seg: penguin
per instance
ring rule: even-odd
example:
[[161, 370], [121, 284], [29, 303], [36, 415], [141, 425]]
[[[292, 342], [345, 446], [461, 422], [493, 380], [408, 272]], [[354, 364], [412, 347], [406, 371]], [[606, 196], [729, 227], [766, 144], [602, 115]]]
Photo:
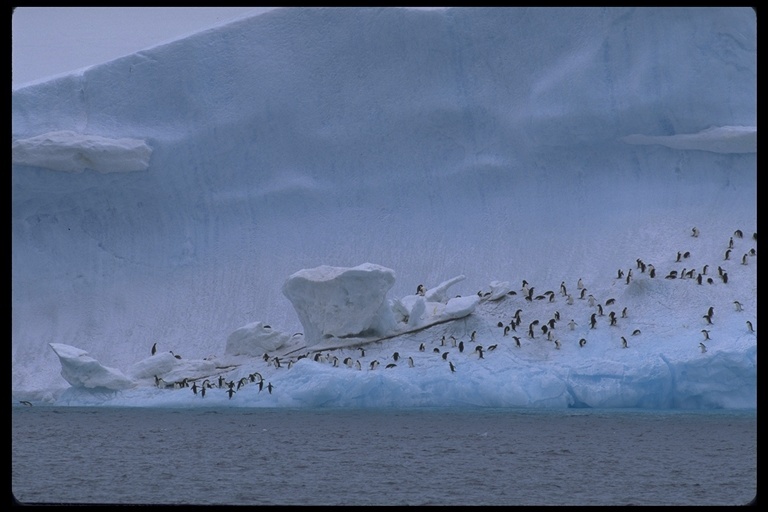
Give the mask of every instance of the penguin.
[[225, 380], [221, 374], [218, 378], [218, 387], [221, 388], [224, 384]]
[[621, 338], [622, 342], [622, 348], [628, 348], [628, 344], [626, 338], [622, 336]]
[[679, 262], [681, 261], [682, 254], [681, 253], [681, 252], [678, 251], [677, 254], [676, 260], [674, 261]]
[[204, 398], [206, 393], [206, 388], [204, 385], [201, 389], [201, 397]]
[[631, 280], [631, 275], [628, 274], [626, 278], [626, 283], [627, 285], [630, 284]]
[[424, 296], [426, 291], [424, 286], [423, 284], [419, 284], [417, 287], [417, 295]]
[[456, 370], [454, 364], [450, 361], [449, 360], [449, 365], [451, 372], [455, 372]]
[[709, 265], [707, 264], [706, 263], [702, 269], [702, 275], [707, 275], [707, 272]]
[[572, 305], [574, 304], [574, 300], [572, 296], [572, 295], [569, 294], [567, 297], [566, 302], [568, 305]]
[[617, 279], [622, 279], [624, 275], [622, 269], [618, 269], [617, 275]]
[[596, 319], [596, 315], [594, 312], [591, 316], [590, 321], [590, 328], [593, 329], [595, 328], [597, 320]]
[[655, 278], [656, 274], [655, 268], [651, 265], [648, 266], [650, 267], [649, 274], [650, 278]]
[[514, 319], [516, 320], [517, 325], [519, 325], [520, 319], [520, 315], [522, 311], [522, 309], [518, 309], [515, 313], [514, 315]]
[[708, 308], [707, 315], [710, 317], [714, 316], [714, 306], [713, 308], [712, 306]]
[[441, 338], [440, 345], [441, 346], [445, 346], [445, 336], [444, 334]]
[[543, 325], [541, 328], [543, 334], [547, 334], [548, 330], [548, 326], [547, 325]]
[[606, 300], [605, 304], [606, 306], [611, 305], [615, 303], [615, 299], [613, 298], [609, 298], [611, 299]]
[[617, 326], [617, 317], [616, 319], [615, 314], [612, 310], [609, 315], [610, 319], [610, 326]]
[[513, 336], [513, 338], [515, 341], [516, 347], [520, 348], [521, 346], [521, 342], [519, 337], [517, 336]]
[[742, 258], [741, 264], [743, 265], [747, 265], [748, 263], [748, 254], [745, 253]]
[[728, 280], [728, 276], [727, 272], [723, 272], [722, 277], [722, 279], [724, 284], [727, 284]]
[[699, 235], [699, 230], [695, 227], [693, 227], [692, 230], [692, 237], [698, 237]]
[[559, 311], [555, 311], [554, 315], [554, 319], [557, 321], [560, 321], [560, 315]]
[[584, 347], [586, 345], [587, 341], [586, 339], [582, 338], [579, 341], [579, 345], [580, 347]]
[[704, 339], [707, 340], [711, 339], [710, 338], [709, 335], [709, 331], [705, 329], [702, 329], [701, 331], [704, 335]]
[[504, 325], [503, 322], [499, 321], [497, 324], [497, 327], [501, 328], [505, 326]]
[[568, 324], [569, 329], [571, 330], [575, 330], [575, 326], [578, 325], [573, 319], [571, 319]]
[[356, 360], [355, 363], [355, 369], [357, 370], [361, 370], [361, 364], [359, 360]]
[[347, 367], [351, 368], [353, 364], [351, 357], [346, 357], [343, 361], [343, 362]]
[[480, 359], [483, 359], [483, 350], [482, 346], [479, 345], [475, 347], [475, 352], [477, 352], [479, 356]]
[[703, 315], [703, 318], [706, 319], [708, 324], [712, 324], [711, 316], [707, 315]]
[[742, 304], [738, 301], [733, 301], [734, 305], [735, 305], [736, 311], [743, 311]]
[[706, 347], [703, 343], [699, 343], [700, 349], [701, 349], [701, 353], [705, 353], [707, 352], [707, 348]]
[[[276, 356], [275, 356], [273, 361], [275, 368], [281, 368], [281, 363], [278, 357]], [[337, 366], [338, 364], [338, 358], [334, 356], [334, 366]]]
[[476, 331], [474, 331], [471, 333], [470, 340], [474, 342], [476, 338]]
[[394, 352], [393, 356], [393, 360], [396, 361], [398, 361], [400, 356], [398, 352]]
[[638, 329], [635, 329], [632, 333], [633, 336], [640, 335], [641, 333], [642, 332]]
[[182, 359], [180, 355], [174, 354], [173, 351], [169, 351], [175, 358], [180, 360], [181, 359]]
[[270, 382], [267, 387], [269, 394], [272, 394], [272, 390], [274, 387]]
[[155, 342], [152, 347], [151, 350], [151, 355], [155, 355], [157, 350], [157, 343]]
[[554, 329], [555, 328], [555, 324], [556, 320], [553, 318], [547, 322], [547, 323], [550, 329]]
[[581, 291], [579, 299], [584, 299], [586, 294], [587, 289], [585, 288], [584, 287]]
[[376, 360], [372, 360], [369, 367], [370, 370], [374, 370], [379, 364], [380, 363]]
[[448, 358], [449, 352], [447, 351], [445, 352], [444, 352], [441, 356], [443, 360], [447, 360]]
[[558, 351], [560, 349], [561, 345], [559, 341], [560, 340], [554, 340], [555, 347]]
[[757, 240], [757, 234], [758, 233], [754, 232], [752, 237], [756, 242]]
[[584, 288], [583, 282], [581, 278], [580, 277], [577, 283], [577, 289], [579, 289], [579, 290]]
[[749, 252], [750, 257], [751, 256], [755, 256], [756, 254], [756, 250], [753, 248], [751, 248]]
[[197, 395], [197, 386], [196, 382], [193, 382], [193, 386], [192, 384], [191, 389], [192, 390], [194, 395]]
[[697, 276], [697, 283], [698, 285], [702, 285], [703, 281], [702, 273], [701, 275], [700, 272]]
[[358, 347], [358, 350], [362, 351], [361, 352], [361, 357], [365, 357], [365, 352], [364, 348], [360, 347]]
[[724, 260], [729, 260], [731, 251], [731, 249], [727, 249], [725, 253]]
[[548, 341], [552, 341], [553, 339], [553, 331], [551, 330], [550, 329], [547, 333], [547, 339]]
[[227, 390], [228, 396], [229, 394], [229, 399], [231, 399], [233, 395], [234, 395], [236, 391], [234, 389], [230, 388]]
[[458, 346], [460, 353], [463, 353], [464, 349], [464, 345], [463, 341], [460, 341], [458, 345]]
[[565, 297], [566, 295], [567, 297], [567, 291], [564, 280], [563, 282], [562, 280], [560, 287], [561, 294]]
[[242, 379], [240, 379], [237, 384], [237, 388], [235, 389], [239, 390], [244, 384], [244, 378]]
[[669, 272], [669, 273], [666, 277], [665, 275], [665, 279], [676, 279], [677, 277], [677, 271], [673, 270]]
[[425, 350], [425, 346], [423, 342], [421, 344], [420, 342], [419, 350], [420, 352], [424, 352]]
[[588, 303], [590, 307], [594, 307], [596, 303], [596, 300], [592, 294], [590, 294], [588, 298]]
[[338, 367], [338, 357], [336, 356], [334, 356], [332, 366], [334, 367]]
[[386, 365], [385, 368], [390, 369], [388, 368], [393, 368], [397, 366], [395, 363], [390, 363]]
[[506, 326], [504, 327], [503, 336], [507, 336], [510, 330], [510, 326]]
[[729, 240], [728, 249], [732, 249], [734, 247], [733, 238], [732, 236]]
[[19, 403], [26, 406], [32, 406], [33, 404], [31, 402], [24, 400], [20, 400]]
[[433, 353], [440, 353], [440, 349], [438, 347], [434, 347], [436, 348], [433, 348]]
[[734, 236], [736, 236], [738, 238], [743, 238], [743, 234], [741, 230], [739, 229], [738, 229], [734, 232]]
[[409, 367], [413, 368], [414, 367], [414, 363], [413, 358], [409, 356], [408, 359], [408, 363]]
[[712, 284], [714, 283], [713, 279], [711, 278], [707, 278], [707, 283], [711, 285]]
[[497, 344], [493, 344], [489, 346], [488, 345], [487, 351], [492, 351], [496, 349], [497, 348]]
[[598, 312], [598, 316], [604, 316], [603, 309], [602, 305], [598, 304], [597, 303]]
[[622, 310], [621, 317], [623, 318], [627, 318], [627, 307], [624, 307]]
[[690, 257], [690, 253], [691, 252], [687, 251], [683, 253], [683, 258], [686, 259]]
[[258, 384], [259, 389], [259, 393], [261, 392], [263, 388], [264, 382], [263, 380], [260, 380]]
[[754, 332], [753, 326], [751, 322], [752, 321], [747, 320], [746, 322], [749, 332]]
[[314, 355], [313, 360], [316, 362], [320, 362], [321, 357], [322, 359], [322, 354], [319, 352]]

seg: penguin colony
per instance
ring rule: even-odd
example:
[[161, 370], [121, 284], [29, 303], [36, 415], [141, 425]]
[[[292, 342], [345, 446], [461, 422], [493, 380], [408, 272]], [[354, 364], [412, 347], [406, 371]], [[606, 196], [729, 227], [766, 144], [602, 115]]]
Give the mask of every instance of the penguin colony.
[[[200, 399], [213, 392], [224, 393], [232, 400], [245, 386], [258, 386], [258, 393], [274, 394], [275, 387], [262, 376], [262, 372], [288, 371], [303, 358], [307, 364], [323, 364], [345, 371], [435, 371], [442, 367], [445, 372], [459, 374], [507, 349], [540, 357], [549, 350], [563, 352], [572, 346], [578, 351], [596, 350], [587, 340], [597, 331], [607, 330], [617, 349], [631, 351], [634, 346], [654, 340], [643, 340], [641, 327], [655, 325], [656, 319], [634, 314], [629, 306], [622, 304], [622, 287], [648, 285], [642, 281], [662, 280], [675, 281], [668, 286], [729, 286], [729, 279], [739, 279], [756, 254], [756, 233], [745, 238], [739, 229], [725, 240], [721, 254], [697, 255], [697, 244], [707, 236], [695, 227], [690, 230], [691, 244], [683, 250], [672, 250], [667, 261], [657, 261], [659, 275], [654, 265], [638, 258], [628, 268], [621, 268], [609, 278], [611, 295], [603, 297], [580, 277], [573, 285], [576, 294], [569, 292], [569, 280], [560, 280], [558, 295], [553, 291], [535, 294], [536, 287], [522, 278], [519, 293], [513, 289], [500, 300], [489, 301], [490, 292], [477, 291], [480, 301], [477, 307], [489, 312], [504, 310], [516, 312], [481, 329], [467, 328], [465, 322], [449, 322], [426, 329], [439, 332], [428, 342], [414, 345], [412, 353], [386, 350], [386, 340], [380, 340], [342, 348], [310, 350], [298, 355], [289, 352], [280, 356], [264, 353], [261, 359], [264, 365], [236, 379], [222, 375], [168, 382], [156, 376], [155, 386], [165, 389], [188, 389]], [[753, 323], [755, 312], [743, 309], [748, 297], [733, 297], [728, 304], [709, 305], [701, 311], [700, 318], [679, 319], [691, 330], [691, 348], [703, 355], [709, 353], [705, 341], [714, 349], [728, 341], [718, 339], [716, 332], [719, 319], [727, 314], [743, 315], [744, 334], [756, 336]], [[440, 360], [437, 365], [422, 363], [426, 359]], [[245, 368], [229, 369], [227, 373], [242, 373]], [[425, 294], [425, 285], [418, 285], [417, 294]], [[151, 349], [152, 356], [158, 351], [156, 342]], [[737, 252], [744, 255], [740, 258], [730, 258]], [[628, 343], [627, 336], [633, 336], [634, 343]]]

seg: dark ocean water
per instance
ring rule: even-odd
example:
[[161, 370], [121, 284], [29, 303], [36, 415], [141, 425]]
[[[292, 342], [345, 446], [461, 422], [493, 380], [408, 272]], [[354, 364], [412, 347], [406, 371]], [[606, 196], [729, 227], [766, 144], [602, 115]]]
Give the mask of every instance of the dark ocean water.
[[757, 491], [756, 411], [653, 411], [576, 409], [539, 411], [502, 409], [352, 410], [89, 408], [40, 406], [12, 406], [12, 493], [20, 503], [254, 505], [742, 505], [755, 499]]

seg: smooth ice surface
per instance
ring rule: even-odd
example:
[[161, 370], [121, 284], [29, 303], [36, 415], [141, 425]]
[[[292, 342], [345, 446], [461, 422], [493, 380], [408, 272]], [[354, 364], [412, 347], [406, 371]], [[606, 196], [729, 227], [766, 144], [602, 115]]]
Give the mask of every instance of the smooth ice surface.
[[[756, 161], [756, 15], [750, 8], [519, 8], [417, 10], [392, 8], [277, 9], [51, 80], [15, 89], [12, 95], [12, 143], [33, 153], [12, 166], [12, 393], [14, 398], [96, 404], [200, 404], [193, 392], [155, 387], [153, 373], [127, 371], [150, 357], [151, 345], [184, 356], [169, 362], [166, 378], [244, 378], [257, 370], [275, 389], [259, 391], [251, 383], [230, 399], [221, 389], [204, 399], [237, 405], [361, 406], [460, 405], [671, 407], [756, 407], [756, 369], [756, 313]], [[302, 342], [303, 325], [281, 288], [293, 273], [322, 266], [353, 267], [367, 261], [397, 273], [386, 300], [424, 318], [436, 313], [431, 301], [465, 317], [366, 345], [341, 347], [321, 363]], [[142, 141], [151, 152], [140, 172], [119, 172], [126, 145], [111, 146], [98, 166], [55, 171], [63, 153], [22, 142], [59, 132], [75, 134], [81, 156], [86, 141]], [[78, 348], [106, 367], [121, 369], [139, 383], [134, 389], [98, 394], [69, 387], [51, 342]], [[280, 369], [258, 357], [225, 353], [229, 335], [256, 321], [288, 336]], [[527, 340], [527, 327], [535, 318], [539, 330], [557, 310], [560, 350], [539, 331]], [[589, 318], [598, 309], [579, 299], [578, 278], [606, 311], [592, 330]], [[429, 291], [461, 275], [436, 297], [411, 298], [420, 283]], [[502, 328], [520, 308], [523, 323], [505, 337]], [[607, 314], [627, 307], [628, 315], [610, 327]], [[691, 278], [663, 279], [671, 271], [696, 270]], [[636, 266], [638, 259], [657, 268], [654, 280]], [[535, 289], [531, 302], [523, 298], [522, 279]], [[464, 353], [453, 347], [451, 336], [467, 345]], [[735, 242], [728, 261], [723, 258], [731, 236]], [[715, 306], [712, 326], [701, 316]], [[564, 281], [574, 304], [558, 292]], [[633, 268], [631, 283], [616, 276]], [[708, 265], [702, 286], [695, 278]]]

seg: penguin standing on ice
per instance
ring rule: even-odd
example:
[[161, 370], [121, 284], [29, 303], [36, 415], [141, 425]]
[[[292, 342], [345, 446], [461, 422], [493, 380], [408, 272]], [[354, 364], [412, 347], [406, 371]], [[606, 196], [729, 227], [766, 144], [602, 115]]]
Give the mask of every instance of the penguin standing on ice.
[[516, 345], [518, 348], [522, 346], [521, 345], [520, 338], [517, 336], [513, 336], [513, 337], [515, 340]]
[[464, 345], [463, 341], [460, 341], [458, 345], [458, 346], [460, 353], [463, 353], [464, 349]]
[[697, 237], [699, 236], [699, 232], [698, 228], [694, 227], [692, 229], [692, 237]]
[[451, 373], [456, 371], [454, 364], [450, 361], [449, 360], [449, 365]]
[[626, 338], [622, 336], [621, 338], [622, 342], [622, 348], [628, 348], [628, 344]]
[[704, 339], [707, 340], [711, 339], [710, 338], [709, 335], [709, 331], [705, 329], [702, 329], [701, 331], [704, 335]]
[[735, 301], [733, 302], [736, 308], [736, 311], [743, 311], [742, 305], [739, 301]]
[[572, 318], [568, 323], [568, 326], [570, 330], [575, 330], [575, 326], [578, 325]]
[[274, 386], [269, 382], [267, 387], [269, 394], [272, 394], [272, 390]]
[[590, 327], [591, 329], [595, 329], [597, 320], [596, 319], [596, 315], [594, 312], [591, 316], [590, 321]]
[[746, 322], [749, 332], [754, 332], [753, 326], [751, 322], [752, 321], [747, 320]]
[[414, 367], [414, 363], [413, 358], [409, 356], [408, 359], [408, 366], [412, 368]]
[[706, 353], [707, 352], [707, 348], [706, 347], [703, 343], [699, 343], [700, 348], [702, 353]]
[[229, 399], [232, 399], [232, 397], [235, 393], [236, 391], [231, 387], [227, 390], [228, 396], [229, 394]]
[[727, 249], [724, 256], [724, 260], [729, 260], [731, 251], [731, 249]]
[[157, 343], [155, 342], [152, 347], [151, 350], [151, 355], [155, 355], [157, 350]]

